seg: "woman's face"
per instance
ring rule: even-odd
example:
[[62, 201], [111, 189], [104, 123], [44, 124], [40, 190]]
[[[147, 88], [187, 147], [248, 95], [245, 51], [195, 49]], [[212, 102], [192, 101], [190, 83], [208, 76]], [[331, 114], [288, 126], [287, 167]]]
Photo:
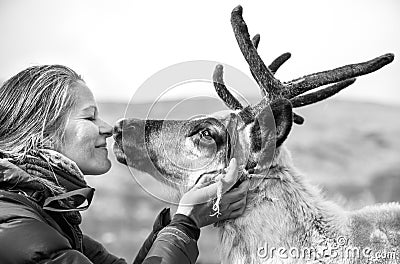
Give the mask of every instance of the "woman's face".
[[95, 175], [106, 173], [111, 167], [111, 162], [108, 158], [108, 151], [106, 147], [106, 139], [112, 135], [112, 127], [98, 117], [98, 111], [94, 97], [92, 93], [85, 83], [78, 81], [70, 90], [75, 93], [75, 106], [71, 113], [66, 126], [64, 142], [63, 146], [58, 151], [75, 162], [84, 174]]

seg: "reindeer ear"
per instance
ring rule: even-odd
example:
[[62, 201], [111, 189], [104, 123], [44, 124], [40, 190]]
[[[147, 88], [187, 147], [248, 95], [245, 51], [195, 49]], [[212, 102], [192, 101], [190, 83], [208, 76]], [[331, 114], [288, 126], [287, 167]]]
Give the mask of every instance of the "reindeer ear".
[[276, 132], [276, 147], [279, 147], [286, 139], [289, 134], [292, 127], [293, 121], [293, 117], [292, 106], [289, 100], [285, 99], [279, 99], [274, 101], [273, 101], [270, 106], [275, 120]]
[[269, 104], [270, 108], [264, 108], [259, 114], [256, 118], [257, 122], [253, 130], [258, 132], [260, 136], [259, 139], [264, 142], [257, 144], [260, 150], [264, 148], [265, 144], [269, 145], [273, 142], [275, 142], [276, 147], [279, 147], [286, 139], [291, 129], [293, 121], [293, 117], [292, 106], [289, 100], [285, 99], [278, 99]]

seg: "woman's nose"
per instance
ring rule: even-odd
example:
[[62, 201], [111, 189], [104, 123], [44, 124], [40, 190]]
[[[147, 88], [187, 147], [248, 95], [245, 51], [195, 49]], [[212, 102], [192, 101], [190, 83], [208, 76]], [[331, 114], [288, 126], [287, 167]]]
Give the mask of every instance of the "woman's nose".
[[100, 120], [99, 131], [101, 135], [105, 135], [107, 137], [111, 137], [112, 135], [113, 127], [106, 122], [102, 120]]

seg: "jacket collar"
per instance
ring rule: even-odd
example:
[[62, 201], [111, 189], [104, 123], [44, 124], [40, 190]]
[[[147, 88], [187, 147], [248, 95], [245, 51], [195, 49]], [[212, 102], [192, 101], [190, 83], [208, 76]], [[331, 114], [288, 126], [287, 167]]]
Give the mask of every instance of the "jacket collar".
[[6, 190], [22, 193], [31, 198], [43, 206], [43, 209], [60, 212], [85, 210], [89, 206], [93, 196], [94, 189], [88, 186], [84, 179], [83, 175], [76, 163], [66, 157], [60, 153], [53, 150], [43, 149], [30, 152], [26, 157], [23, 162], [17, 162], [12, 159], [0, 159], [0, 188]]

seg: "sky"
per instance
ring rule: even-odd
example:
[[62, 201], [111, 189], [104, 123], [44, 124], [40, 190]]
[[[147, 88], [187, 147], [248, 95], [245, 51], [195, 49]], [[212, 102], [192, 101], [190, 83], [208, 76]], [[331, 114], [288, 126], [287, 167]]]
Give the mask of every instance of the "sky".
[[[395, 53], [395, 61], [378, 71], [358, 78], [356, 83], [341, 93], [337, 98], [400, 105], [400, 0], [325, 0], [241, 1], [139, 1], [117, 0], [113, 1], [93, 0], [0, 0], [0, 80], [5, 80], [27, 67], [40, 64], [61, 64], [69, 66], [82, 76], [99, 101], [111, 101], [128, 102], [143, 83], [163, 69], [182, 62], [197, 60], [211, 61], [229, 65], [249, 75], [247, 65], [237, 45], [230, 23], [230, 11], [240, 3], [244, 8], [243, 14], [251, 35], [260, 33], [261, 39], [259, 50], [261, 56], [267, 64], [284, 52], [292, 52], [292, 57], [276, 74], [283, 81], [288, 81], [304, 75], [370, 59], [386, 53]], [[174, 95], [184, 97], [197, 92], [193, 85], [182, 92]], [[252, 88], [245, 91], [245, 96], [255, 96], [259, 92]], [[160, 87], [151, 87], [147, 93], [160, 93]]]

